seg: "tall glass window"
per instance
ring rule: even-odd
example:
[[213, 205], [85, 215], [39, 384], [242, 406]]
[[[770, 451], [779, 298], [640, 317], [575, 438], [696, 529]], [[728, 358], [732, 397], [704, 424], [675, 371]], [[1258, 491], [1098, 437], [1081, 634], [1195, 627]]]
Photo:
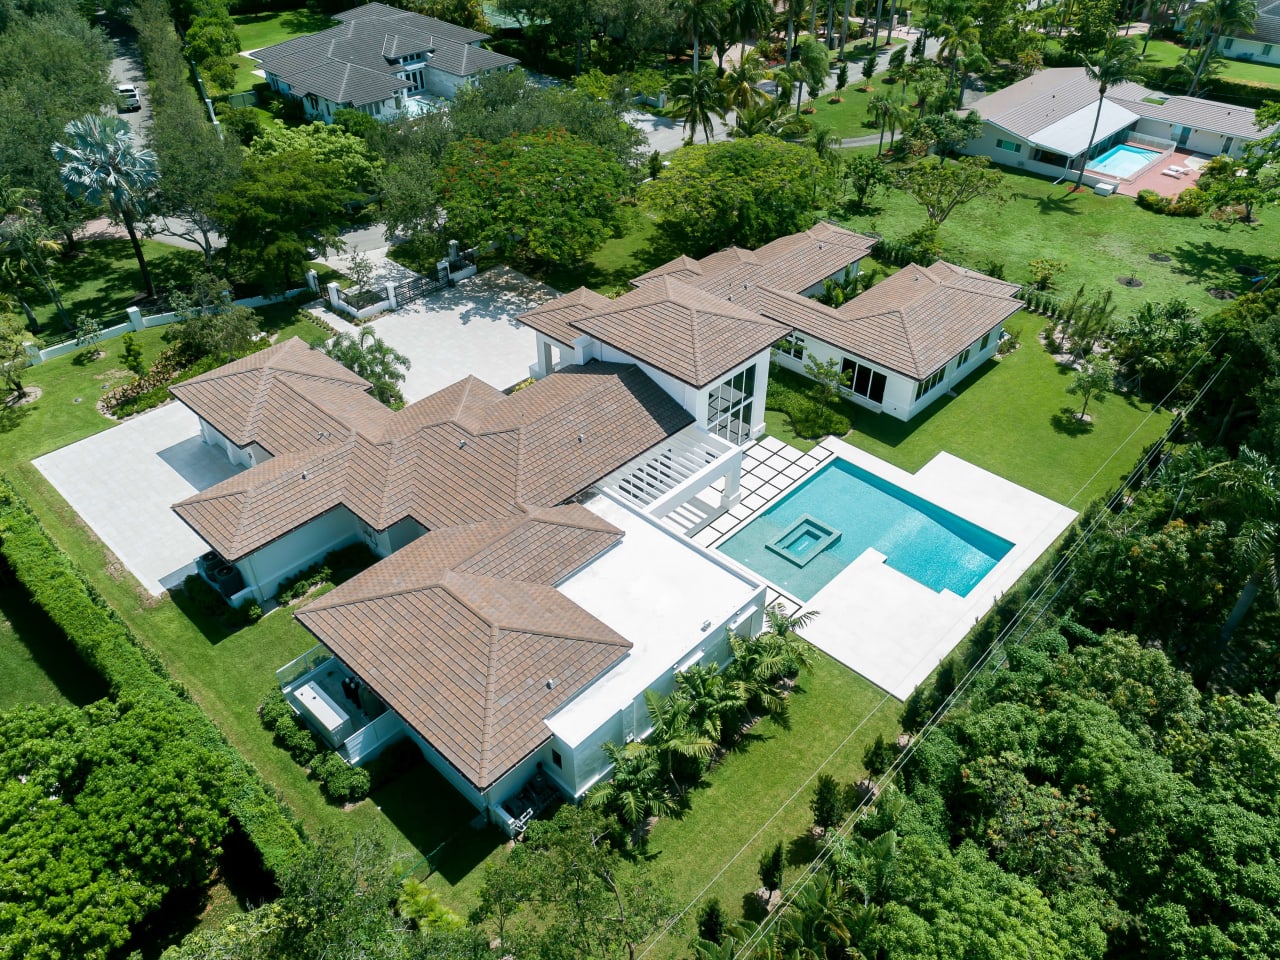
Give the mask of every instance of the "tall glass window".
[[755, 365], [753, 364], [725, 381], [710, 391], [707, 424], [710, 431], [735, 444], [741, 444], [750, 440], [755, 381]]
[[875, 403], [882, 403], [887, 381], [886, 375], [846, 357], [842, 365], [842, 374], [845, 379], [846, 389]]

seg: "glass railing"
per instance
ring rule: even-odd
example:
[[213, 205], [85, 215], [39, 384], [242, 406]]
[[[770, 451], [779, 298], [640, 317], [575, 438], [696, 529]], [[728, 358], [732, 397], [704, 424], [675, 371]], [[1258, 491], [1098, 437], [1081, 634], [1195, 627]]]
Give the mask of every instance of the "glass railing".
[[321, 644], [318, 644], [297, 658], [276, 671], [276, 677], [282, 689], [288, 689], [300, 679], [313, 671], [333, 658], [333, 654]]

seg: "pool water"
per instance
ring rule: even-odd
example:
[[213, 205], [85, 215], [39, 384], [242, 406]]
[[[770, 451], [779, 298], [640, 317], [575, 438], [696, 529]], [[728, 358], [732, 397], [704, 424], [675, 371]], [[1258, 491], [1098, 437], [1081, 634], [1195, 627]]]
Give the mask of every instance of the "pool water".
[[[885, 555], [887, 565], [937, 592], [946, 589], [965, 597], [1012, 547], [1011, 543], [847, 461], [837, 459], [818, 470], [815, 474], [717, 548], [802, 601], [806, 602], [870, 547]], [[798, 548], [796, 533], [806, 546], [787, 557], [787, 547]], [[838, 535], [812, 537], [824, 529]]]
[[1130, 179], [1162, 154], [1158, 151], [1145, 149], [1121, 143], [1088, 163], [1087, 169], [1121, 179]]

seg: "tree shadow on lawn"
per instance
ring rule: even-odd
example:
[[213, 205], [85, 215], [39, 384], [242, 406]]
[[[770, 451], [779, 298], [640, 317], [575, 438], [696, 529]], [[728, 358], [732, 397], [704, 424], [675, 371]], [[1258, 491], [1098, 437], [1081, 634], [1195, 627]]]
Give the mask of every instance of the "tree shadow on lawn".
[[280, 25], [292, 34], [305, 34], [318, 32], [334, 25], [336, 21], [326, 14], [316, 12], [306, 8], [302, 8], [285, 13], [280, 20]]
[[1080, 197], [1069, 191], [1062, 195], [1047, 195], [1031, 194], [1018, 192], [1013, 195], [1015, 200], [1027, 200], [1035, 203], [1039, 214], [1051, 216], [1055, 215], [1082, 216], [1085, 212], [1077, 202]]
[[1226, 246], [1224, 237], [1220, 235], [1214, 239], [1202, 241], [1184, 241], [1168, 252], [1175, 258], [1170, 265], [1171, 273], [1189, 278], [1209, 289], [1224, 289], [1240, 295], [1248, 292], [1252, 285], [1251, 280], [1236, 269], [1240, 265], [1250, 265], [1267, 275], [1275, 268], [1275, 261], [1270, 257], [1247, 252], [1239, 246]]
[[1051, 426], [1057, 433], [1072, 437], [1084, 436], [1093, 432], [1094, 427], [1092, 421], [1080, 420], [1074, 408], [1068, 408], [1064, 407], [1050, 417]]
[[786, 850], [786, 865], [793, 867], [801, 867], [814, 861], [817, 857], [820, 850], [820, 843], [810, 830], [806, 830], [789, 841]]

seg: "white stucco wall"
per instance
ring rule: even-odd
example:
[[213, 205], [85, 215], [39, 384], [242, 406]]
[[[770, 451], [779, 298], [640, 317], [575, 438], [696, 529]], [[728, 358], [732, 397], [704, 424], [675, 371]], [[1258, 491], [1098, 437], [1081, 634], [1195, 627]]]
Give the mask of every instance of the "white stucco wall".
[[1226, 57], [1231, 59], [1272, 64], [1280, 64], [1280, 44], [1269, 44], [1256, 40], [1233, 37], [1219, 39], [1218, 50]]
[[[1185, 145], [1177, 148], [1211, 156], [1223, 154], [1227, 139], [1232, 140], [1230, 155], [1236, 157], [1241, 155], [1242, 147], [1249, 139], [1229, 136], [1208, 130], [1193, 128]], [[1137, 133], [1178, 142], [1183, 125], [1143, 117], [1134, 128]]]
[[362, 540], [362, 524], [357, 517], [344, 507], [337, 507], [318, 518], [255, 551], [235, 563], [259, 603], [273, 596], [282, 580], [320, 560], [329, 552]]

